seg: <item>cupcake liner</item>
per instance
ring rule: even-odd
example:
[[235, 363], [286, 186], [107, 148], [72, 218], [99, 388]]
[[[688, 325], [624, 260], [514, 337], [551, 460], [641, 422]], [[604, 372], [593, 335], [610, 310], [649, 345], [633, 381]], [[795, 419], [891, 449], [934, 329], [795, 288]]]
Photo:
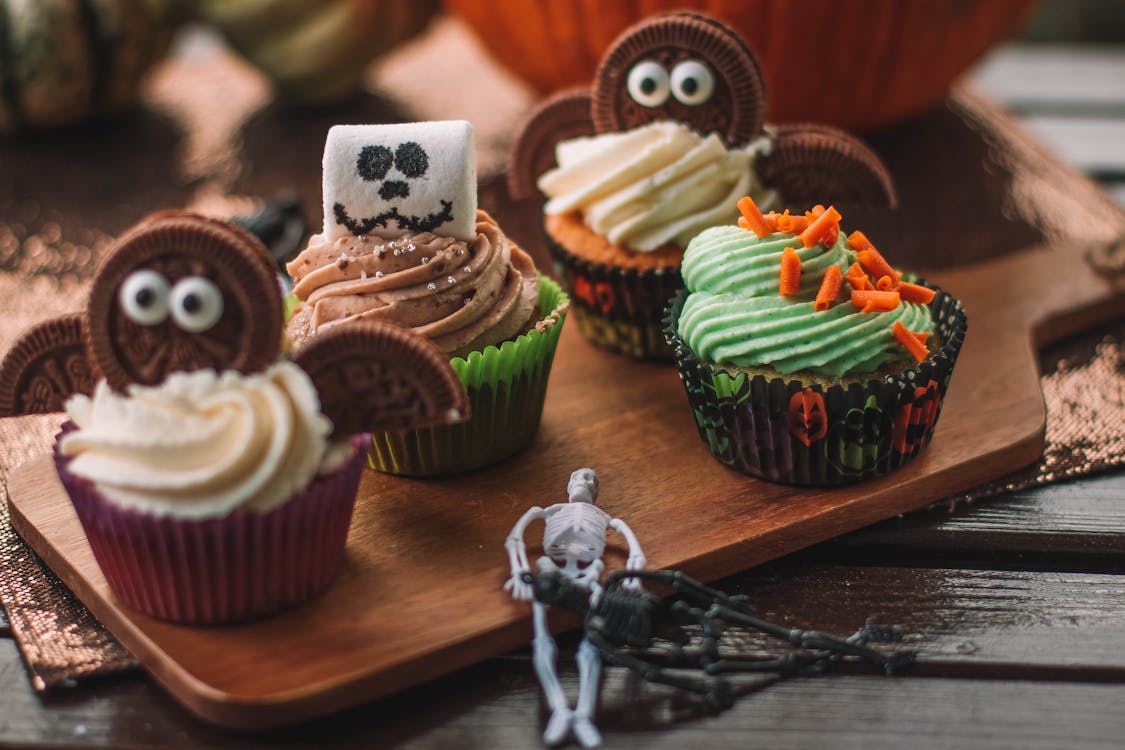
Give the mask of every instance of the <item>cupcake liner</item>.
[[307, 600], [328, 585], [342, 561], [368, 437], [360, 436], [353, 440], [353, 455], [343, 466], [326, 476], [320, 477], [279, 506], [266, 512], [236, 511], [223, 517], [199, 520], [152, 515], [114, 505], [89, 482], [68, 472], [69, 458], [54, 450], [58, 475], [73, 504], [96, 559], [113, 594], [127, 606], [156, 618], [187, 624], [225, 624], [258, 618]]
[[664, 335], [662, 317], [668, 302], [684, 286], [678, 266], [649, 269], [632, 269], [589, 261], [572, 254], [544, 231], [545, 238], [558, 276], [562, 279], [571, 298], [574, 317], [581, 333], [594, 344], [635, 358], [668, 361], [673, 360], [672, 351]]
[[861, 384], [806, 387], [799, 378], [752, 375], [702, 361], [677, 334], [677, 324], [687, 291], [680, 292], [669, 304], [663, 323], [702, 439], [717, 460], [743, 473], [780, 483], [819, 486], [836, 486], [886, 474], [906, 464], [930, 441], [968, 324], [961, 303], [930, 284], [937, 293], [929, 306], [943, 345], [938, 352], [905, 371]]
[[471, 410], [469, 420], [455, 425], [440, 425], [401, 432], [373, 432], [367, 465], [376, 470], [397, 475], [431, 476], [461, 473], [497, 463], [517, 452], [531, 441], [539, 425], [550, 371], [569, 301], [559, 285], [540, 274], [539, 309], [544, 321], [529, 332], [495, 346], [451, 359], [451, 365], [466, 386]]

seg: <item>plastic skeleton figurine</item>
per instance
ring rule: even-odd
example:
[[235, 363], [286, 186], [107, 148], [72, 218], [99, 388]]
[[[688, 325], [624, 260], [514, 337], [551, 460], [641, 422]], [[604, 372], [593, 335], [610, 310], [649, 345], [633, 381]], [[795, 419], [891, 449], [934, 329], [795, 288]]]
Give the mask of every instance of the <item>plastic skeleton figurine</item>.
[[[896, 629], [869, 623], [845, 640], [810, 630], [791, 629], [753, 616], [744, 597], [728, 595], [674, 570], [628, 570], [611, 572], [597, 601], [588, 600], [572, 581], [554, 572], [524, 574], [524, 583], [532, 587], [538, 602], [561, 606], [584, 617], [584, 644], [596, 649], [607, 662], [630, 669], [648, 681], [668, 685], [700, 695], [715, 709], [729, 708], [735, 696], [732, 687], [721, 675], [738, 673], [811, 674], [822, 672], [845, 660], [860, 661], [889, 675], [915, 662], [914, 651], [885, 654], [866, 646], [869, 642], [899, 640]], [[756, 648], [753, 654], [720, 653], [719, 638], [727, 625], [761, 633], [786, 645], [775, 655]], [[675, 596], [666, 600], [635, 586], [639, 580], [670, 588]], [[690, 630], [701, 634], [694, 642], [689, 636]]]
[[[622, 535], [628, 544], [627, 571], [643, 571], [646, 561], [636, 536], [623, 520], [612, 517], [594, 505], [598, 491], [597, 477], [593, 469], [583, 468], [573, 472], [568, 483], [569, 502], [529, 509], [512, 529], [505, 543], [510, 563], [511, 577], [505, 586], [517, 600], [532, 601], [534, 626], [533, 653], [536, 672], [552, 712], [542, 738], [550, 745], [562, 742], [571, 732], [583, 748], [597, 747], [602, 739], [592, 720], [596, 708], [601, 666], [597, 648], [584, 638], [578, 649], [579, 693], [575, 707], [571, 709], [557, 677], [555, 663], [557, 649], [548, 627], [545, 603], [534, 598], [533, 577], [527, 557], [524, 535], [529, 524], [537, 519], [545, 522], [543, 547], [546, 554], [536, 562], [540, 575], [556, 576], [567, 581], [569, 589], [589, 607], [596, 607], [602, 595], [600, 578], [604, 568], [602, 557], [606, 544], [606, 531], [611, 529]], [[640, 579], [631, 579], [633, 587], [640, 587]]]

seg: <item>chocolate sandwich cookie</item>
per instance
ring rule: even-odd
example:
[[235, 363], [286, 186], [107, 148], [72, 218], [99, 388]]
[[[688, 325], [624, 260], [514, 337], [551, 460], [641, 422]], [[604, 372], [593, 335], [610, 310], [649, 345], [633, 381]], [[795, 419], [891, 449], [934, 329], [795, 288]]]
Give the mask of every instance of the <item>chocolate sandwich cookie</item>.
[[267, 251], [253, 236], [231, 224], [185, 213], [160, 213], [151, 217], [120, 238], [96, 275], [87, 306], [86, 328], [88, 352], [113, 388], [120, 390], [130, 383], [159, 384], [171, 372], [211, 368], [255, 372], [277, 359], [280, 352], [283, 312], [276, 277]]
[[627, 29], [613, 44], [599, 66], [592, 90], [592, 118], [598, 132], [624, 131], [660, 119], [680, 121], [702, 133], [718, 132], [730, 146], [747, 143], [761, 132], [766, 110], [765, 82], [755, 57], [737, 33], [715, 20], [697, 13], [677, 12], [645, 20]]
[[425, 338], [400, 327], [381, 323], [358, 323], [328, 330], [313, 338], [295, 354], [294, 360], [309, 376], [318, 391], [322, 411], [333, 423], [335, 435], [342, 435], [458, 422], [469, 417], [468, 399], [460, 380], [449, 366], [448, 356]]
[[822, 124], [795, 124], [776, 127], [771, 151], [757, 160], [756, 169], [763, 182], [778, 190], [790, 205], [801, 206], [822, 202], [829, 202], [846, 206], [896, 206], [897, 199], [891, 178], [878, 156], [857, 139], [838, 129]]
[[556, 165], [555, 144], [561, 140], [594, 134], [594, 124], [591, 118], [591, 95], [587, 86], [565, 90], [555, 93], [542, 102], [523, 126], [509, 154], [507, 179], [510, 196], [515, 199], [529, 198], [539, 196], [536, 183], [539, 176]]
[[83, 314], [75, 313], [39, 323], [21, 337], [0, 363], [0, 415], [41, 413], [62, 411], [65, 400], [74, 393], [90, 394], [97, 378], [86, 355], [83, 330]]

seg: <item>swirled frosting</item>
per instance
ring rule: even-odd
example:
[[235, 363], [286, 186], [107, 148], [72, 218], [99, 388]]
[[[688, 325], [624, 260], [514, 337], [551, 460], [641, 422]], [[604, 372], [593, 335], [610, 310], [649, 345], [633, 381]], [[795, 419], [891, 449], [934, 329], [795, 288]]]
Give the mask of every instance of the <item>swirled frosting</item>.
[[[836, 377], [872, 372], [891, 360], [901, 359], [907, 354], [891, 332], [896, 320], [912, 332], [932, 332], [935, 328], [927, 305], [904, 301], [888, 312], [862, 312], [844, 298], [823, 311], [814, 310], [814, 300], [825, 271], [834, 264], [844, 272], [856, 260], [841, 231], [835, 244], [827, 248], [820, 244], [805, 248], [793, 234], [775, 233], [759, 239], [753, 232], [732, 225], [708, 229], [692, 240], [685, 252], [682, 273], [689, 292], [676, 327], [681, 338], [705, 361], [742, 367], [768, 366], [785, 375], [801, 371]], [[800, 289], [797, 295], [780, 296], [778, 288], [782, 251], [787, 247], [795, 248], [802, 265]]]
[[125, 395], [115, 392], [102, 380], [92, 397], [73, 396], [65, 408], [78, 429], [60, 436], [59, 451], [72, 458], [67, 470], [93, 483], [110, 502], [147, 513], [185, 518], [219, 517], [237, 509], [264, 511], [277, 506], [308, 484], [321, 470], [330, 471], [338, 464], [340, 451], [328, 443], [332, 423], [320, 412], [319, 398], [310, 379], [297, 365], [283, 360], [262, 373], [251, 375], [207, 370], [173, 373], [160, 386], [131, 386]]
[[289, 323], [289, 332], [298, 341], [313, 335], [322, 328], [364, 320], [389, 322], [411, 329], [428, 338], [453, 357], [509, 339], [522, 331], [530, 321], [538, 300], [538, 279], [532, 259], [506, 237], [493, 218], [478, 210], [476, 236], [468, 242], [430, 233], [407, 233], [393, 240], [347, 235], [335, 239], [318, 234], [286, 268], [295, 281], [294, 293], [304, 304]]
[[703, 137], [680, 122], [661, 120], [628, 131], [607, 133], [560, 142], [555, 149], [558, 166], [541, 176], [537, 185], [549, 198], [543, 211], [552, 215], [579, 212], [588, 227], [615, 243], [634, 251], [649, 252], [669, 243], [684, 248], [691, 238], [707, 227], [734, 222], [738, 215], [734, 203], [745, 194], [753, 197], [757, 204], [767, 209], [777, 202], [776, 193], [761, 186], [752, 167], [756, 156], [770, 146], [767, 139], [758, 140], [741, 149], [728, 150], [715, 133]]

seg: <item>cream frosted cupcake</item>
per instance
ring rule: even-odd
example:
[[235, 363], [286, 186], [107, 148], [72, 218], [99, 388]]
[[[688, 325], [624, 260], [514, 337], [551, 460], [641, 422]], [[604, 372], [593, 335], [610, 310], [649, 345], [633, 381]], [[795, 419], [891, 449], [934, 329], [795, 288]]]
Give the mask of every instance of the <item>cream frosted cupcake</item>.
[[934, 287], [904, 280], [859, 231], [847, 237], [839, 228], [839, 213], [819, 206], [805, 215], [761, 215], [747, 199], [742, 226], [715, 227], [700, 234], [689, 245], [682, 268], [687, 289], [670, 304], [665, 326], [702, 438], [719, 461], [746, 473], [784, 483], [832, 485], [888, 473], [915, 456], [931, 437], [967, 325], [960, 303]]
[[369, 465], [386, 472], [422, 476], [461, 472], [496, 463], [528, 445], [539, 425], [551, 363], [569, 301], [558, 285], [538, 273], [530, 257], [510, 239], [489, 215], [477, 209], [475, 162], [471, 128], [467, 122], [434, 122], [394, 125], [338, 126], [329, 131], [324, 164], [325, 227], [286, 268], [295, 281], [294, 294], [301, 303], [287, 327], [295, 341], [313, 340], [321, 334], [368, 321], [395, 323], [429, 339], [445, 353], [468, 390], [472, 416], [467, 422], [398, 434], [374, 432]]
[[679, 268], [687, 242], [702, 230], [736, 221], [735, 200], [748, 194], [765, 209], [816, 197], [854, 204], [889, 205], [895, 201], [889, 178], [877, 157], [855, 139], [829, 127], [810, 125], [764, 128], [765, 88], [756, 58], [733, 30], [702, 14], [682, 12], [656, 16], [625, 31], [606, 51], [591, 89], [565, 92], [546, 100], [534, 113], [513, 146], [508, 183], [514, 197], [546, 196], [544, 226], [550, 251], [574, 301], [576, 319], [583, 333], [598, 345], [641, 358], [668, 358], [660, 320], [664, 305], [682, 286]]
[[84, 312], [40, 323], [21, 337], [0, 363], [0, 414], [66, 411], [70, 418], [55, 442], [55, 464], [111, 592], [123, 603], [153, 617], [194, 624], [228, 623], [259, 617], [299, 603], [327, 586], [341, 562], [369, 439], [352, 437], [370, 428], [397, 429], [459, 419], [467, 409], [466, 396], [446, 357], [425, 339], [394, 326], [372, 323], [328, 333], [282, 360], [281, 300], [269, 254], [257, 241], [231, 224], [172, 211], [151, 217], [118, 239], [97, 272]]

